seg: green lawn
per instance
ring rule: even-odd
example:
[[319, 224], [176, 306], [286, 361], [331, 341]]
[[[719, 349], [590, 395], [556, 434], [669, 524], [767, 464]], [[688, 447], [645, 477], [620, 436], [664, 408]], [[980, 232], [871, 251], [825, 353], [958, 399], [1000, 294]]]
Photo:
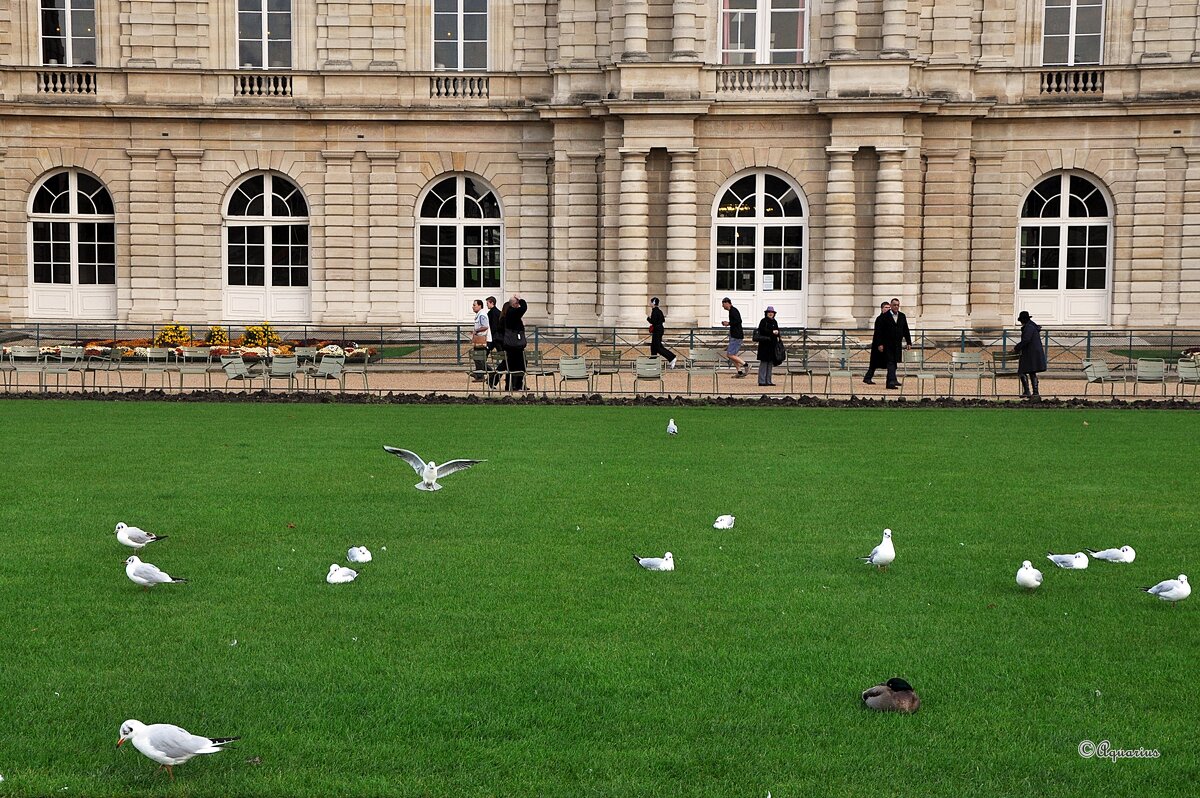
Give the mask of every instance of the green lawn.
[[[1172, 607], [1134, 589], [1195, 568], [1198, 415], [1190, 412], [1010, 409], [779, 409], [182, 404], [8, 401], [2, 403], [5, 553], [0, 590], [0, 795], [25, 796], [766, 796], [1077, 796], [1166, 794], [1200, 777], [1195, 684], [1200, 598]], [[176, 723], [207, 736], [242, 735], [234, 750], [181, 765], [174, 785], [131, 746], [113, 749], [125, 718]], [[171, 537], [144, 550], [143, 558], [192, 581], [143, 592], [127, 580], [113, 526], [119, 520]], [[380, 445], [403, 445], [431, 458], [487, 457], [488, 463], [448, 478], [439, 494], [416, 492], [417, 475]], [[925, 703], [915, 716], [876, 715], [859, 707], [859, 691], [892, 675], [908, 678]], [[1126, 544], [1138, 549], [1136, 563], [1058, 572], [1043, 553]], [[327, 566], [361, 543], [376, 554], [353, 585], [326, 585]], [[1077, 755], [1081, 740], [1159, 749], [1161, 758], [1110, 762]], [[898, 562], [883, 574], [859, 563], [887, 526], [894, 529]], [[1012, 580], [1023, 558], [1047, 574], [1038, 593], [1023, 595]], [[675, 573], [641, 572], [630, 554], [675, 554]], [[710, 528], [722, 512], [738, 516], [733, 531]], [[678, 438], [663, 433], [669, 414], [681, 425]]]

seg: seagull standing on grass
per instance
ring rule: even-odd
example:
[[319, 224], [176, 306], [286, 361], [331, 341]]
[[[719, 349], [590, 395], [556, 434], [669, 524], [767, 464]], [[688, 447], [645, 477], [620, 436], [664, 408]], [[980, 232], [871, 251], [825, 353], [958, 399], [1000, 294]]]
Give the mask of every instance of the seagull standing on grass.
[[468, 468], [486, 460], [456, 459], [439, 465], [432, 461], [427, 463], [419, 456], [411, 451], [383, 445], [384, 450], [408, 462], [421, 477], [422, 481], [415, 486], [418, 490], [429, 491], [436, 491], [441, 489], [438, 479], [444, 478], [449, 475]]
[[673, 554], [668, 550], [662, 558], [652, 557], [641, 557], [635, 554], [633, 555], [635, 559], [641, 567], [651, 571], [674, 571]]
[[670, 435], [678, 435], [678, 428], [673, 418], [670, 418], [666, 430]]
[[343, 567], [333, 562], [326, 577], [327, 584], [338, 584], [352, 582], [358, 575], [357, 571], [347, 567]]
[[1094, 559], [1103, 560], [1116, 563], [1132, 563], [1136, 556], [1135, 550], [1131, 547], [1127, 545], [1119, 548], [1111, 548], [1098, 551], [1090, 549], [1085, 549]]
[[130, 580], [140, 585], [147, 591], [156, 584], [171, 583], [183, 583], [189, 581], [184, 578], [173, 577], [152, 564], [141, 561], [137, 556], [130, 556], [125, 562], [127, 575]]
[[193, 734], [178, 726], [171, 724], [154, 724], [148, 725], [131, 718], [122, 724], [117, 747], [129, 740], [141, 754], [161, 764], [159, 770], [166, 769], [173, 782], [173, 766], [181, 764], [199, 754], [210, 754], [220, 752], [225, 745], [241, 738], [237, 737], [209, 738]]
[[145, 531], [137, 527], [131, 527], [122, 522], [117, 522], [115, 529], [117, 540], [122, 544], [139, 550], [149, 543], [164, 539], [168, 536], [159, 536]]
[[1185, 599], [1190, 595], [1191, 589], [1186, 575], [1181, 574], [1175, 579], [1165, 580], [1151, 587], [1139, 589], [1149, 594], [1157, 596], [1161, 600], [1176, 603]]
[[713, 525], [713, 528], [718, 529], [730, 529], [734, 527], [735, 523], [735, 517], [732, 515], [722, 515], [717, 517]]
[[1043, 579], [1043, 575], [1041, 571], [1032, 567], [1031, 561], [1023, 561], [1022, 566], [1016, 574], [1016, 582], [1020, 587], [1032, 590], [1038, 588], [1042, 583]]
[[1073, 554], [1055, 554], [1049, 551], [1046, 558], [1059, 567], [1065, 569], [1071, 569], [1080, 570], [1088, 568], [1089, 562], [1088, 557], [1082, 552], [1077, 552]]
[[884, 569], [896, 559], [896, 553], [892, 539], [892, 530], [886, 528], [883, 533], [883, 538], [880, 544], [875, 547], [868, 556], [859, 558], [861, 560], [880, 569]]

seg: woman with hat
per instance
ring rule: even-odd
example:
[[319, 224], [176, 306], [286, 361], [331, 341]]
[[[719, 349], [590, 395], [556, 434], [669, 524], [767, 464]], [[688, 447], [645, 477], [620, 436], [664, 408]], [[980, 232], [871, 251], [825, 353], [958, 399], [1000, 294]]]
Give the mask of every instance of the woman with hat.
[[1019, 354], [1018, 375], [1021, 385], [1021, 396], [1027, 398], [1040, 397], [1037, 373], [1047, 371], [1047, 359], [1041, 339], [1041, 328], [1032, 319], [1029, 313], [1024, 310], [1017, 316], [1022, 328], [1020, 341], [1014, 348], [1014, 353]]
[[779, 340], [780, 333], [776, 318], [776, 312], [774, 306], [768, 306], [756, 330], [755, 339], [758, 345], [757, 357], [759, 361], [758, 380], [758, 386], [774, 386], [772, 379], [772, 373], [776, 357], [776, 345]]

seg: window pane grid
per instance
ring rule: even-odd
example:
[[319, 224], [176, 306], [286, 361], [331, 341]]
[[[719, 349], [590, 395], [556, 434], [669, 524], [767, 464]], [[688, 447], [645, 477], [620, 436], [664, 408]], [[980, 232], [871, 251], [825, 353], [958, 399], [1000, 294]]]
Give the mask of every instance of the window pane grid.
[[807, 0], [722, 0], [720, 23], [722, 63], [728, 65], [773, 64], [800, 64], [806, 61], [806, 38]]
[[480, 224], [481, 220], [501, 218], [500, 209], [495, 193], [475, 178], [460, 175], [446, 178], [429, 190], [421, 204], [418, 229], [418, 281], [421, 288], [454, 288], [487, 289], [501, 287], [502, 267], [501, 248], [502, 232], [500, 224]]
[[32, 252], [33, 282], [37, 284], [76, 285], [115, 285], [115, 224], [112, 218], [114, 210], [111, 196], [100, 182], [86, 173], [67, 170], [49, 176], [36, 188], [30, 211], [30, 239]]
[[1104, 0], [1046, 0], [1043, 19], [1043, 65], [1052, 66], [1099, 65], [1102, 61], [1103, 37]]
[[245, 69], [290, 69], [292, 65], [292, 23], [291, 0], [238, 0], [237, 22], [238, 26], [238, 64]]
[[[280, 175], [258, 174], [246, 178], [231, 192], [227, 210], [227, 220], [226, 265], [227, 285], [235, 287], [267, 287], [269, 277], [271, 287], [308, 287], [310, 282], [309, 261], [309, 227], [307, 218], [307, 204], [298, 186]], [[268, 0], [272, 5], [282, 0]]]
[[[726, 190], [715, 210], [716, 291], [799, 291], [803, 289], [804, 237], [803, 205], [797, 192], [787, 181], [773, 174], [757, 173], [738, 179]], [[775, 0], [777, 4], [799, 0]]]
[[488, 22], [487, 3], [482, 0], [439, 0], [434, 5], [431, 34], [433, 43], [434, 69], [450, 71], [488, 70]]
[[42, 63], [48, 65], [95, 66], [97, 62], [96, 23], [95, 0], [40, 0], [40, 12]]

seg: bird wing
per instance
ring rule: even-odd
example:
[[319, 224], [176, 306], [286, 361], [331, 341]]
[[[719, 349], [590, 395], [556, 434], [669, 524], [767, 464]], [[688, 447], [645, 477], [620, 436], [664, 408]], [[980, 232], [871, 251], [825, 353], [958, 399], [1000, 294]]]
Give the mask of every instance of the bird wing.
[[170, 577], [158, 567], [150, 563], [142, 562], [134, 566], [132, 574], [139, 579], [150, 582], [155, 582], [170, 581]]
[[425, 463], [418, 455], [411, 451], [403, 449], [388, 446], [384, 445], [383, 448], [385, 452], [399, 457], [409, 463], [416, 473], [420, 475], [425, 467]]
[[1174, 590], [1178, 585], [1177, 580], [1165, 580], [1147, 589], [1147, 592], [1156, 595], [1160, 595]]
[[870, 688], [862, 693], [862, 699], [865, 701], [870, 698], [881, 696], [891, 692], [891, 689], [885, 684], [881, 684]]
[[153, 747], [166, 756], [176, 759], [185, 760], [200, 752], [211, 745], [209, 739], [193, 734], [182, 728], [171, 724], [155, 724], [147, 727], [148, 739]]
[[437, 465], [437, 478], [441, 479], [449, 475], [469, 468], [478, 463], [485, 462], [485, 460], [457, 459]]
[[1043, 580], [1043, 575], [1041, 571], [1035, 568], [1031, 568], [1032, 575], [1038, 584], [1041, 584]]
[[880, 553], [882, 548], [882, 544], [875, 546], [866, 559], [869, 562], [873, 562]]
[[133, 542], [140, 544], [145, 544], [151, 542], [155, 539], [153, 535], [136, 528], [128, 528], [124, 531], [127, 538]]

